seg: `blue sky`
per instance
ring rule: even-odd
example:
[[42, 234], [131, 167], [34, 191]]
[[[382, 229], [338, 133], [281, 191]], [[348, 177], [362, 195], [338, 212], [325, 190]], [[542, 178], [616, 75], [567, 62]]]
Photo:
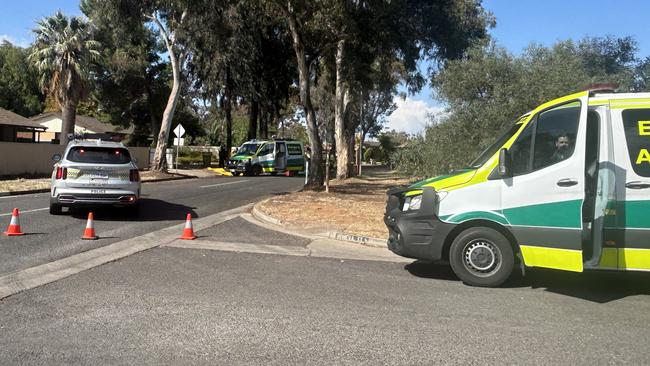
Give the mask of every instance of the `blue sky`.
[[[610, 35], [619, 36], [633, 36], [639, 44], [638, 57], [650, 56], [650, 27], [646, 26], [650, 7], [650, 1], [632, 0], [621, 1], [605, 0], [537, 0], [484, 0], [483, 6], [496, 16], [497, 26], [489, 32], [498, 44], [519, 55], [531, 42], [549, 46], [559, 40], [571, 39], [578, 40], [587, 36], [593, 37]], [[0, 21], [0, 40], [5, 39], [22, 46], [29, 44], [33, 39], [32, 33], [36, 20], [52, 14], [58, 9], [69, 15], [80, 15], [78, 0], [22, 0], [18, 1], [2, 1], [3, 15]], [[389, 127], [413, 133], [421, 131], [426, 122], [426, 113], [440, 111], [440, 103], [432, 99], [430, 88], [426, 88], [420, 93], [410, 97], [405, 101], [398, 101], [399, 107], [389, 119]]]
[[[620, 37], [633, 36], [638, 43], [639, 49], [636, 56], [643, 58], [650, 56], [650, 28], [647, 24], [650, 10], [650, 1], [630, 0], [623, 1], [601, 0], [566, 0], [562, 1], [556, 0], [484, 0], [483, 6], [496, 17], [496, 27], [490, 30], [490, 34], [499, 44], [515, 54], [520, 54], [531, 42], [548, 46], [560, 40], [572, 39], [576, 41], [587, 36], [592, 37], [611, 35]], [[389, 117], [389, 127], [413, 133], [421, 132], [427, 121], [426, 113], [439, 113], [442, 108], [440, 103], [432, 98], [430, 89], [426, 88], [418, 94], [410, 97], [405, 101], [397, 100], [399, 108]]]

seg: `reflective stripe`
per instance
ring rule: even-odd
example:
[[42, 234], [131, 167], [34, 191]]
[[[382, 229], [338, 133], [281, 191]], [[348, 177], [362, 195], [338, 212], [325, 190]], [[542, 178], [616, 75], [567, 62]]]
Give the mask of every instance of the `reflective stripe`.
[[521, 252], [525, 265], [531, 267], [539, 267], [557, 269], [578, 272], [583, 272], [582, 251], [576, 250], [563, 249], [532, 246], [520, 245]]
[[619, 248], [618, 251], [618, 264], [620, 269], [643, 270], [650, 270], [650, 249], [624, 248]]

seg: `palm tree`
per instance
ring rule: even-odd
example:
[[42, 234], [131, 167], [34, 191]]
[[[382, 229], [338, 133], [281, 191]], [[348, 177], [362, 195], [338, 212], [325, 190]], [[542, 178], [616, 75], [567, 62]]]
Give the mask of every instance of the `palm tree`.
[[45, 93], [51, 95], [61, 108], [63, 125], [62, 124], [60, 144], [67, 145], [69, 139], [67, 135], [74, 132], [77, 104], [88, 95], [88, 64], [99, 57], [99, 43], [91, 39], [90, 24], [79, 17], [68, 17], [58, 10], [53, 16], [47, 17], [37, 22], [37, 28], [33, 30], [36, 37], [29, 59], [38, 69], [41, 87]]

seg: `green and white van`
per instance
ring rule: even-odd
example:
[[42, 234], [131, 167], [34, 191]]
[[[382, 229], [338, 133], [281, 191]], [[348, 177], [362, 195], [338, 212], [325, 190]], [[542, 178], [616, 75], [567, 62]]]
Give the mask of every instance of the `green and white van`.
[[305, 166], [304, 151], [302, 142], [295, 140], [286, 139], [266, 140], [252, 140], [244, 143], [230, 159], [225, 166], [233, 175], [237, 176], [241, 174], [248, 175], [259, 175], [263, 173], [269, 173], [273, 175], [287, 172], [296, 172], [303, 171]]
[[546, 103], [518, 119], [508, 131], [475, 159], [469, 168], [419, 182], [405, 189], [394, 189], [390, 191], [384, 220], [390, 232], [388, 243], [390, 250], [405, 257], [436, 261], [448, 261], [459, 278], [468, 284], [479, 286], [499, 286], [509, 277], [517, 261], [524, 267], [541, 267], [580, 272], [587, 270], [650, 270], [650, 93], [622, 94], [593, 90], [570, 95]]

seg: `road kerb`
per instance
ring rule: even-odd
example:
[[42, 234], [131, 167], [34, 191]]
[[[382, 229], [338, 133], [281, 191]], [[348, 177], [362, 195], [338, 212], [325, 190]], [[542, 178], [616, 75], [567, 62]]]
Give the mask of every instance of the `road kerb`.
[[387, 248], [387, 240], [365, 236], [349, 234], [347, 234], [337, 231], [328, 231], [328, 237], [335, 240], [352, 242], [372, 247], [383, 248]]
[[[95, 267], [124, 258], [133, 254], [157, 247], [175, 241], [186, 224], [182, 223], [153, 232], [88, 251], [45, 264], [14, 272], [0, 277], [0, 299], [59, 280]], [[250, 210], [252, 204], [248, 204], [236, 208], [194, 220], [194, 225], [198, 230], [202, 230], [237, 217], [241, 214]]]

